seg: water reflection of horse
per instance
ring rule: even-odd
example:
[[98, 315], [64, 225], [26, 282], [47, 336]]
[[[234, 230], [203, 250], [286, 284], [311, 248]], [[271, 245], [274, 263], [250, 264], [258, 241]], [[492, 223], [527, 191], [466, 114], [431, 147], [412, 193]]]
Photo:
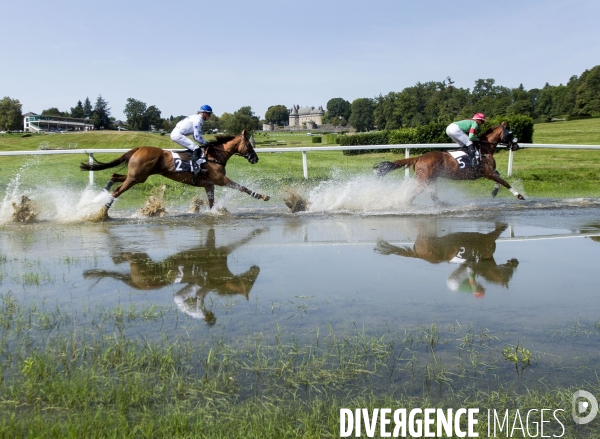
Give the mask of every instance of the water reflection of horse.
[[493, 256], [496, 249], [496, 241], [507, 228], [507, 224], [496, 224], [494, 230], [488, 233], [470, 232], [462, 232], [452, 233], [442, 236], [437, 236], [437, 227], [426, 227], [435, 226], [435, 222], [431, 223], [421, 224], [417, 238], [413, 246], [395, 246], [383, 240], [378, 241], [374, 250], [379, 253], [385, 255], [395, 254], [401, 256], [422, 259], [433, 264], [446, 262], [459, 264], [458, 268], [448, 277], [447, 284], [451, 291], [465, 291], [473, 294], [477, 297], [483, 297], [485, 290], [484, 286], [476, 280], [478, 276], [490, 283], [507, 287], [518, 264], [517, 259], [510, 259], [506, 263], [498, 265]]
[[475, 169], [454, 158], [449, 152], [441, 151], [432, 151], [416, 157], [399, 160], [392, 162], [386, 161], [375, 165], [376, 174], [381, 177], [394, 170], [412, 166], [414, 170], [418, 185], [411, 197], [411, 203], [428, 186], [432, 200], [437, 204], [441, 204], [437, 194], [436, 181], [439, 177], [455, 180], [470, 180], [482, 178], [486, 178], [495, 182], [495, 187], [491, 195], [496, 196], [501, 185], [507, 188], [520, 200], [524, 200], [523, 196], [510, 186], [500, 175], [496, 168], [496, 162], [493, 156], [498, 144], [504, 144], [514, 151], [518, 150], [519, 146], [512, 132], [508, 130], [507, 123], [486, 130], [480, 137], [481, 165]]
[[[85, 163], [80, 164], [80, 170], [95, 171], [102, 170], [124, 165], [128, 166], [127, 175], [113, 173], [105, 188], [107, 192], [115, 182], [123, 183], [111, 194], [111, 199], [105, 206], [109, 208], [117, 197], [135, 185], [146, 181], [149, 176], [157, 174], [181, 183], [205, 188], [210, 208], [214, 206], [214, 185], [224, 186], [244, 192], [257, 199], [270, 200], [269, 196], [259, 194], [231, 180], [226, 176], [225, 167], [228, 160], [234, 155], [240, 155], [244, 157], [252, 164], [257, 163], [259, 159], [253, 147], [253, 141], [248, 139], [245, 130], [240, 135], [219, 137], [207, 144], [207, 162], [202, 166], [207, 170], [195, 183], [193, 171], [180, 172], [171, 152], [155, 147], [144, 146], [132, 149], [115, 160], [106, 163], [95, 161], [91, 164]], [[190, 155], [186, 152], [180, 152], [180, 163], [190, 162]]]
[[216, 246], [215, 230], [209, 229], [205, 244], [189, 250], [182, 251], [160, 261], [154, 261], [144, 252], [120, 252], [112, 258], [116, 263], [129, 262], [129, 273], [104, 270], [88, 270], [84, 272], [84, 278], [112, 278], [122, 281], [134, 289], [145, 290], [159, 289], [171, 284], [186, 285], [174, 294], [174, 301], [181, 310], [192, 317], [203, 320], [212, 325], [217, 321], [213, 312], [206, 309], [205, 298], [212, 290], [219, 295], [241, 295], [247, 299], [260, 271], [259, 267], [253, 266], [241, 274], [233, 274], [228, 267], [228, 255], [264, 231], [264, 229], [256, 229], [245, 238], [221, 247]]

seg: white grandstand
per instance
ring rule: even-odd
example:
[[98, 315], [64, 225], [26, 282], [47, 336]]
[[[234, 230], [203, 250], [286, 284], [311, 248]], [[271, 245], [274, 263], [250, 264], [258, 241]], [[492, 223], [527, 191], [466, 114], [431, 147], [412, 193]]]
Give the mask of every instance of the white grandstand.
[[44, 116], [33, 113], [28, 113], [24, 115], [24, 132], [52, 132], [75, 131], [87, 131], [93, 129], [93, 125], [89, 119], [85, 119], [57, 116]]

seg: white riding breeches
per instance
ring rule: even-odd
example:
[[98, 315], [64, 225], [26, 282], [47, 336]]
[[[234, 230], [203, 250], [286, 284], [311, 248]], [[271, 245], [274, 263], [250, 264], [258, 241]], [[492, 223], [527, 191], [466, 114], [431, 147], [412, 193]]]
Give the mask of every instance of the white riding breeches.
[[463, 132], [458, 125], [453, 123], [448, 126], [446, 130], [446, 134], [455, 142], [461, 147], [471, 145], [473, 142], [469, 139], [468, 135]]
[[191, 151], [193, 151], [199, 148], [199, 145], [198, 145], [186, 136], [179, 130], [173, 130], [170, 136], [172, 141], [173, 141]]

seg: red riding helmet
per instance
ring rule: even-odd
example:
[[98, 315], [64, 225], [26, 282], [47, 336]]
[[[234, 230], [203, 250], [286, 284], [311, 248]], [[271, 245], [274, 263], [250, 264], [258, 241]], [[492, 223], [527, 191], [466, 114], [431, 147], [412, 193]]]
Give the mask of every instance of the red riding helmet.
[[473, 120], [482, 120], [480, 121], [484, 122], [486, 121], [485, 116], [483, 113], [479, 112], [472, 117]]

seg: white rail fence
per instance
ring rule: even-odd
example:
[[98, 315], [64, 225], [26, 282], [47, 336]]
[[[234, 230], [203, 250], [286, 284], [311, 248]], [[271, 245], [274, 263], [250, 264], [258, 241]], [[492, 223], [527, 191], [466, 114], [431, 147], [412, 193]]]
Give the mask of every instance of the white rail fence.
[[[265, 153], [281, 153], [302, 152], [303, 177], [308, 180], [308, 161], [307, 152], [332, 151], [358, 150], [395, 149], [405, 149], [405, 157], [409, 158], [411, 149], [456, 149], [456, 144], [447, 143], [445, 144], [409, 144], [375, 145], [337, 146], [294, 147], [276, 148], [254, 148], [258, 154]], [[0, 156], [41, 155], [68, 154], [84, 154], [88, 155], [89, 164], [93, 163], [94, 154], [110, 154], [125, 153], [131, 149], [74, 149], [72, 150], [43, 150], [21, 151], [0, 151]], [[581, 149], [600, 150], [600, 145], [579, 145], [557, 144], [518, 144], [523, 148], [569, 149]], [[512, 176], [514, 157], [514, 152], [509, 150], [507, 176]], [[89, 173], [89, 182], [92, 186], [94, 182], [94, 174], [91, 170]], [[410, 170], [406, 168], [406, 176]]]

